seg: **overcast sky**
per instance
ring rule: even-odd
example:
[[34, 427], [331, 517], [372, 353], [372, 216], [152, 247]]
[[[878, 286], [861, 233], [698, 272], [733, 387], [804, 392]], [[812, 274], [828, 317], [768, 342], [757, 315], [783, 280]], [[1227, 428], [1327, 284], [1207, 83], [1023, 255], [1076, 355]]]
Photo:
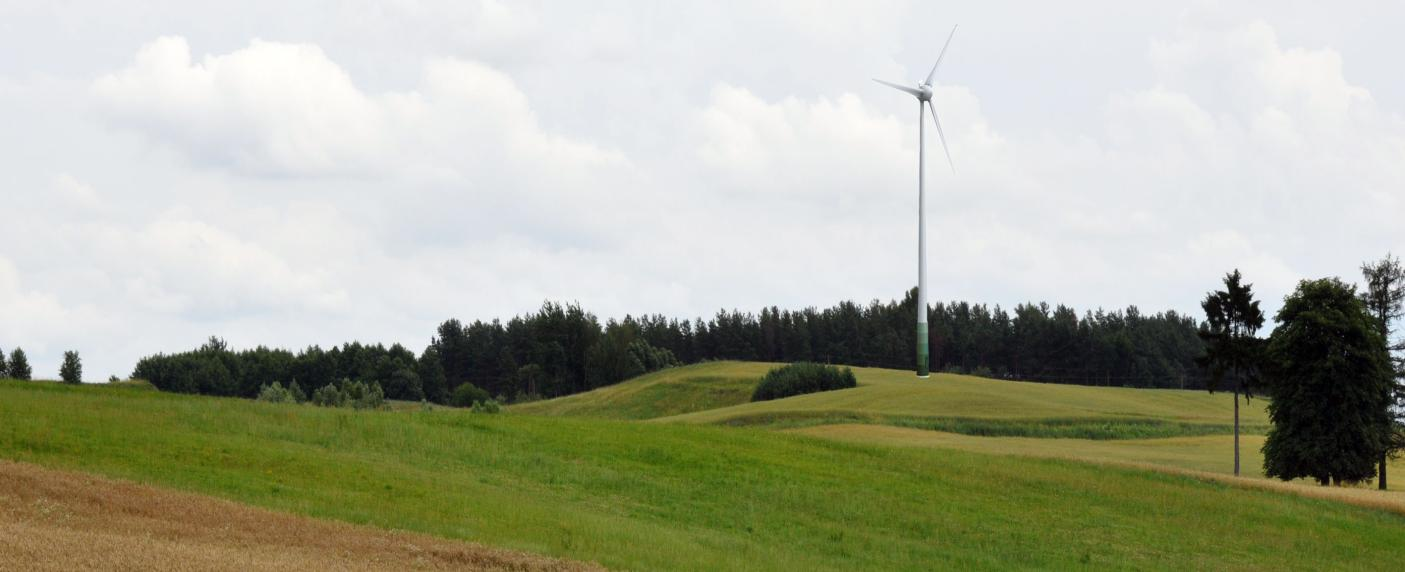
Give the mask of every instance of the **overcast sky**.
[[576, 301], [605, 318], [644, 313], [707, 317], [720, 308], [799, 307], [899, 297], [916, 282], [916, 120], [913, 99], [869, 80], [911, 82], [925, 75], [953, 24], [961, 24], [940, 72], [935, 99], [958, 172], [929, 152], [930, 297], [1012, 305], [1025, 301], [1192, 312], [1224, 272], [1239, 266], [1273, 311], [1298, 279], [1335, 275], [1356, 282], [1361, 261], [1405, 250], [1405, 34], [1405, 3], [1292, 2], [980, 2], [220, 2], [0, 2], [0, 348], [25, 347], [39, 377], [55, 377], [63, 349], [80, 350], [89, 381], [129, 373], [140, 355], [193, 348], [214, 333], [236, 346], [398, 342], [420, 351], [442, 320], [505, 318], [537, 308], [544, 299]]

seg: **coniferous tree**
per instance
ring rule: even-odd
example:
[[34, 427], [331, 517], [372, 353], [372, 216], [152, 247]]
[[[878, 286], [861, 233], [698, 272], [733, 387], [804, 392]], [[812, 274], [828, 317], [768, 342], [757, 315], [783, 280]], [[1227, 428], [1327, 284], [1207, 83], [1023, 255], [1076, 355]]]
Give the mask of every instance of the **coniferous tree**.
[[1268, 343], [1266, 368], [1271, 378], [1273, 397], [1268, 406], [1272, 427], [1263, 448], [1266, 475], [1286, 480], [1310, 477], [1324, 485], [1361, 482], [1375, 476], [1378, 459], [1387, 448], [1389, 421], [1384, 414], [1390, 399], [1392, 376], [1388, 353], [1376, 325], [1352, 287], [1332, 278], [1301, 282], [1276, 315], [1277, 326]]
[[27, 359], [25, 352], [17, 346], [10, 354], [8, 369], [8, 373], [11, 378], [18, 380], [30, 380], [32, 376], [32, 371]]
[[[1365, 282], [1365, 289], [1360, 296], [1367, 310], [1375, 320], [1383, 343], [1389, 344], [1393, 332], [1392, 323], [1405, 313], [1405, 269], [1398, 258], [1392, 256], [1388, 253], [1382, 260], [1363, 264], [1361, 268]], [[1400, 417], [1398, 407], [1405, 395], [1405, 361], [1397, 360], [1394, 364], [1394, 377], [1390, 402], [1386, 413], [1391, 423], [1390, 439], [1378, 465], [1378, 489], [1387, 490], [1387, 460], [1405, 449], [1405, 420]]]
[[1224, 277], [1225, 290], [1209, 292], [1201, 305], [1207, 316], [1207, 324], [1201, 335], [1206, 342], [1206, 353], [1201, 362], [1211, 373], [1209, 387], [1211, 393], [1225, 384], [1234, 396], [1234, 475], [1240, 474], [1239, 424], [1239, 400], [1242, 393], [1246, 401], [1250, 399], [1259, 376], [1262, 342], [1254, 335], [1263, 325], [1265, 319], [1258, 302], [1253, 299], [1252, 284], [1244, 284], [1240, 273], [1237, 269]]
[[4, 351], [0, 348], [0, 379], [4, 379], [9, 377], [9, 370], [8, 365]]
[[76, 351], [65, 351], [63, 360], [60, 370], [60, 377], [63, 382], [73, 384], [81, 383], [82, 377], [82, 370], [81, 361], [79, 355]]
[[435, 403], [446, 403], [448, 398], [445, 372], [441, 363], [440, 356], [435, 346], [431, 345], [423, 353], [418, 360], [416, 369], [420, 379], [425, 399]]

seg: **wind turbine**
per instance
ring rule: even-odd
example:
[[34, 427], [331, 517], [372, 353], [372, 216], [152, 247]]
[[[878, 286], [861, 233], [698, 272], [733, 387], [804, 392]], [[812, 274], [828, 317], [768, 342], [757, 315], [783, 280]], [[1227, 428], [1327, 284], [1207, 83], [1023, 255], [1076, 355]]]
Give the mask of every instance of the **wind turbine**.
[[917, 378], [929, 378], [929, 349], [928, 337], [925, 238], [925, 116], [927, 108], [931, 110], [932, 117], [944, 151], [954, 174], [955, 170], [934, 106], [931, 102], [933, 80], [956, 29], [955, 25], [935, 63], [925, 80], [912, 87], [876, 79], [874, 81], [912, 95], [917, 98], [919, 106], [919, 162], [918, 263], [918, 284], [916, 338]]

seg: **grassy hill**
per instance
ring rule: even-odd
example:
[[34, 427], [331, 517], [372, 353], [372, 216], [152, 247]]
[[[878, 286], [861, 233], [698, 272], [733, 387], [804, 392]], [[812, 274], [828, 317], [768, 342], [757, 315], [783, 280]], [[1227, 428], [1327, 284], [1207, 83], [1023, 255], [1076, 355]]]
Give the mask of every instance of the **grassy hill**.
[[[1076, 431], [1060, 431], [1057, 427], [1111, 426], [1134, 437], [1195, 435], [1230, 432], [1234, 407], [1230, 395], [1194, 391], [1091, 387], [1003, 381], [962, 375], [935, 374], [928, 380], [918, 380], [910, 372], [872, 368], [854, 368], [860, 387], [750, 404], [749, 397], [762, 376], [776, 364], [749, 362], [712, 362], [660, 371], [585, 393], [510, 407], [513, 412], [540, 415], [641, 419], [695, 423], [789, 427], [854, 422], [877, 423], [982, 434], [1034, 434], [1071, 437]], [[1263, 400], [1242, 409], [1242, 422], [1248, 432], [1262, 432], [1268, 423]]]
[[[750, 390], [774, 364], [743, 362], [716, 362], [662, 371], [587, 393], [512, 408], [515, 412], [548, 415], [612, 417], [696, 424], [713, 424], [787, 430], [799, 434], [854, 443], [960, 450], [980, 453], [1135, 463], [1172, 468], [1228, 474], [1233, 472], [1232, 396], [1196, 390], [1154, 390], [1015, 382], [937, 373], [927, 380], [917, 380], [910, 372], [857, 367], [858, 388], [749, 404]], [[1243, 467], [1247, 476], [1260, 477], [1262, 441], [1268, 427], [1265, 400], [1257, 399], [1241, 408]], [[1392, 489], [1405, 487], [1398, 479]]]
[[1405, 519], [1391, 513], [1287, 495], [1235, 488], [1174, 475], [1058, 460], [988, 455], [951, 449], [853, 444], [758, 429], [517, 415], [472, 415], [461, 411], [361, 412], [165, 394], [131, 389], [0, 382], [0, 458], [84, 471], [198, 492], [288, 512], [431, 534], [633, 569], [887, 569], [1068, 567], [1362, 569], [1400, 558], [1405, 542]]
[[[746, 403], [665, 417], [669, 421], [741, 424], [788, 418], [833, 418], [841, 421], [844, 415], [983, 419], [994, 420], [1072, 419], [1140, 419], [1189, 424], [1229, 425], [1233, 418], [1232, 396], [1198, 391], [1095, 387], [1006, 381], [951, 374], [934, 374], [927, 380], [917, 379], [911, 372], [871, 368], [854, 368], [859, 388], [811, 394], [773, 401]], [[1264, 426], [1268, 422], [1262, 399], [1241, 410], [1242, 420], [1246, 425]], [[769, 368], [766, 364], [748, 364], [758, 378]]]
[[658, 371], [588, 392], [547, 400], [512, 406], [512, 412], [537, 415], [576, 416], [621, 419], [646, 419], [719, 408], [748, 402], [761, 377], [775, 364], [747, 362], [709, 362]]

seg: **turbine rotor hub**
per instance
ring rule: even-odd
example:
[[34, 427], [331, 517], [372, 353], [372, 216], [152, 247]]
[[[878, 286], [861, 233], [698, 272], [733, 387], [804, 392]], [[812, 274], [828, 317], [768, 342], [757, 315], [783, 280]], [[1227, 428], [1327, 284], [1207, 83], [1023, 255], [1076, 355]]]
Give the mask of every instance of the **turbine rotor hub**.
[[917, 97], [921, 101], [926, 102], [932, 99], [933, 92], [931, 86], [927, 84], [920, 84], [918, 88], [919, 93]]

